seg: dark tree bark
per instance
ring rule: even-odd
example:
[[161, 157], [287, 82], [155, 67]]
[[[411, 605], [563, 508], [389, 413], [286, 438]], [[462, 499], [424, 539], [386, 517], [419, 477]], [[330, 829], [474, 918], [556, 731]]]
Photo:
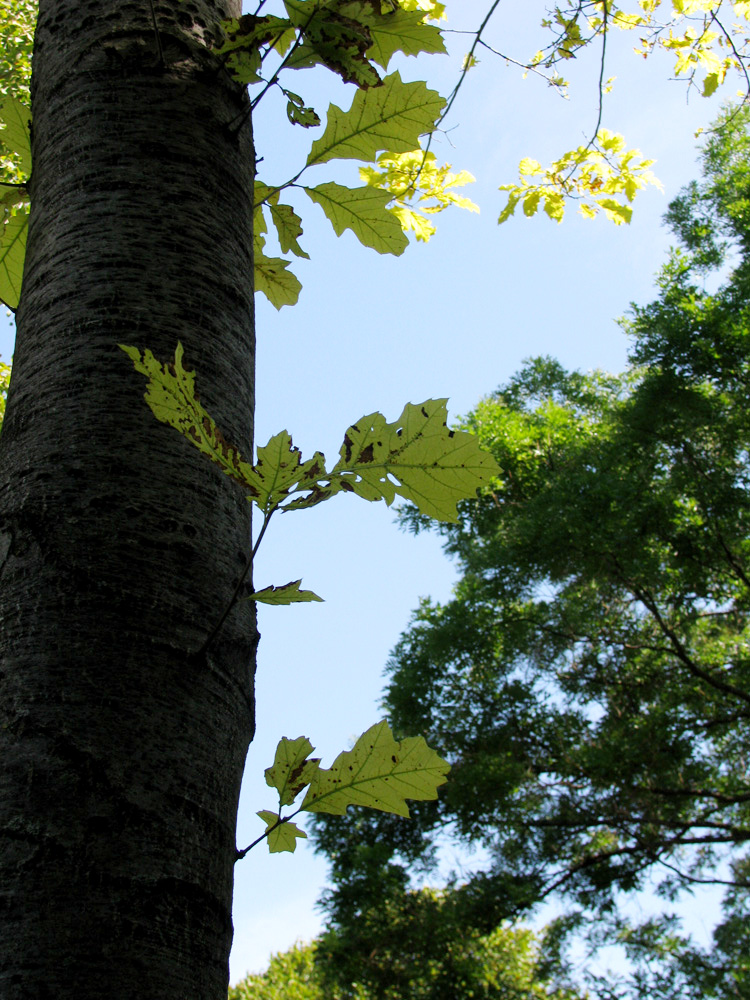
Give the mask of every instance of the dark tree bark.
[[147, 347], [165, 361], [182, 340], [187, 367], [196, 369], [199, 395], [227, 435], [250, 454], [253, 397], [252, 218], [253, 151], [246, 96], [205, 47], [221, 18], [237, 13], [234, 0], [154, 0], [41, 0], [34, 61], [32, 214], [12, 384], [0, 447], [0, 994], [3, 1000], [126, 1000], [217, 1000], [226, 998], [237, 799], [253, 723], [252, 676], [256, 636], [250, 603], [237, 606], [202, 660], [192, 657], [216, 622], [242, 572], [250, 537], [249, 508], [240, 490], [173, 430], [157, 422], [143, 400], [144, 382], [117, 343]]

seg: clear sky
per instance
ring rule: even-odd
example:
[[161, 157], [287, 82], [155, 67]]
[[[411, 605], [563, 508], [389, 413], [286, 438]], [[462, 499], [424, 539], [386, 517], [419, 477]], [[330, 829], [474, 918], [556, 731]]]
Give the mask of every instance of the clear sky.
[[[653, 158], [666, 192], [650, 189], [636, 199], [632, 225], [617, 227], [604, 219], [583, 221], [571, 205], [563, 223], [520, 217], [496, 226], [505, 198], [497, 185], [515, 180], [518, 161], [525, 155], [546, 162], [588, 138], [596, 122], [598, 62], [593, 53], [565, 71], [572, 84], [570, 101], [486, 51], [468, 77], [434, 152], [478, 179], [464, 191], [481, 206], [481, 215], [451, 209], [437, 219], [438, 231], [429, 244], [412, 244], [400, 258], [381, 256], [361, 246], [349, 231], [337, 239], [321, 210], [298, 191], [291, 199], [304, 219], [301, 243], [312, 258], [294, 265], [304, 287], [297, 307], [276, 311], [258, 295], [257, 442], [286, 427], [306, 457], [316, 448], [335, 456], [347, 425], [375, 409], [395, 420], [405, 402], [448, 396], [451, 417], [465, 413], [534, 355], [551, 354], [572, 368], [619, 370], [624, 366], [628, 341], [615, 322], [632, 301], [645, 302], [654, 297], [653, 278], [670, 242], [660, 217], [680, 187], [697, 175], [695, 130], [716, 115], [719, 102], [686, 97], [685, 83], [670, 81], [672, 61], [659, 55], [646, 62], [631, 53], [636, 37], [622, 34], [610, 41], [608, 76], [617, 76], [602, 122]], [[254, 574], [257, 587], [300, 578], [327, 603], [260, 609], [261, 642], [257, 678], [258, 730], [250, 751], [240, 811], [238, 842], [242, 848], [263, 831], [255, 810], [277, 806], [262, 777], [280, 737], [308, 736], [327, 765], [353, 738], [380, 718], [378, 703], [387, 656], [421, 596], [448, 597], [455, 573], [434, 538], [399, 533], [389, 509], [343, 494], [319, 508], [277, 518], [262, 545]], [[317, 933], [322, 920], [314, 904], [326, 882], [326, 864], [302, 841], [294, 855], [269, 855], [262, 844], [237, 865], [232, 981], [264, 967], [270, 954]], [[282, 99], [269, 92], [255, 120], [261, 180], [277, 184], [296, 172], [314, 135], [288, 125]], [[506, 0], [498, 9], [484, 38], [507, 55], [526, 59], [547, 41], [538, 25], [546, 10], [543, 0]], [[467, 35], [447, 34], [450, 56], [402, 60], [404, 79], [423, 79], [446, 95], [452, 89], [468, 46]], [[330, 100], [348, 108], [354, 89], [304, 72], [292, 86], [322, 113]], [[490, 0], [448, 0], [449, 28], [477, 29]], [[318, 167], [319, 179], [358, 184], [355, 163], [334, 168]], [[0, 351], [6, 361], [12, 352], [12, 323], [1, 318]]]

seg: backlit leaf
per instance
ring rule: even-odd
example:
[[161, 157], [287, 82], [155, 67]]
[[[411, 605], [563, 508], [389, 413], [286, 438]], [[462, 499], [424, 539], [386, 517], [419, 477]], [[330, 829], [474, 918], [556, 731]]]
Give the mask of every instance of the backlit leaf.
[[277, 827], [273, 825], [279, 821], [279, 816], [275, 813], [265, 810], [261, 810], [256, 813], [266, 824], [267, 836], [267, 841], [270, 853], [289, 852], [293, 853], [296, 849], [298, 838], [307, 839], [307, 834], [290, 821], [283, 821]]
[[319, 61], [341, 76], [344, 81], [354, 83], [361, 88], [377, 87], [380, 83], [380, 77], [366, 54], [373, 41], [367, 25], [350, 17], [346, 17], [332, 6], [311, 4], [308, 0], [283, 0], [291, 20], [304, 36], [304, 42], [286, 63], [289, 68], [304, 68]]
[[5, 96], [0, 99], [0, 142], [7, 149], [19, 157], [19, 165], [24, 173], [30, 175], [32, 167], [31, 160], [30, 134], [29, 130], [31, 117], [30, 109], [13, 97]]
[[300, 450], [293, 445], [291, 437], [286, 430], [270, 438], [266, 445], [258, 448], [257, 461], [254, 470], [259, 486], [259, 493], [255, 501], [262, 510], [269, 511], [279, 506], [295, 487], [304, 489], [309, 482], [311, 488], [316, 485], [319, 479], [326, 476], [324, 456], [319, 452], [315, 453], [312, 458], [302, 463]]
[[225, 473], [241, 485], [252, 497], [257, 497], [260, 492], [258, 476], [250, 465], [243, 460], [237, 448], [226, 441], [214, 422], [199, 402], [195, 393], [195, 373], [184, 369], [182, 364], [183, 346], [178, 342], [174, 363], [161, 364], [148, 349], [141, 353], [137, 347], [118, 345], [130, 357], [136, 370], [149, 377], [144, 398], [157, 419], [176, 429]]
[[352, 750], [340, 753], [330, 769], [317, 769], [301, 807], [308, 811], [343, 815], [349, 805], [361, 805], [406, 817], [410, 814], [405, 800], [428, 800], [437, 798], [437, 788], [446, 781], [449, 765], [428, 747], [423, 737], [412, 737], [396, 742], [388, 724], [384, 719], [359, 737]]
[[270, 208], [271, 216], [277, 231], [280, 247], [283, 253], [292, 252], [297, 256], [309, 259], [309, 255], [299, 246], [297, 239], [303, 232], [300, 218], [290, 205], [271, 203]]
[[389, 193], [369, 186], [352, 189], [330, 181], [313, 188], [304, 188], [310, 198], [321, 206], [339, 237], [347, 228], [352, 230], [361, 243], [382, 253], [401, 255], [409, 242], [398, 220], [386, 207], [392, 198]]
[[277, 746], [273, 765], [265, 770], [266, 785], [278, 789], [280, 806], [291, 804], [303, 788], [310, 783], [319, 766], [319, 759], [309, 757], [314, 748], [306, 737], [300, 737], [293, 740], [282, 738]]
[[28, 226], [28, 212], [22, 208], [10, 215], [3, 225], [0, 240], [0, 300], [11, 309], [17, 309], [20, 296], [23, 274]]
[[256, 253], [254, 264], [255, 290], [263, 293], [277, 310], [286, 305], [294, 305], [298, 300], [302, 286], [297, 277], [291, 272], [287, 270], [291, 262], [278, 258], [270, 258], [261, 253]]
[[399, 51], [407, 55], [415, 56], [422, 52], [433, 53], [446, 53], [446, 48], [440, 31], [435, 25], [429, 25], [424, 22], [424, 11], [407, 11], [401, 8], [394, 8], [383, 12], [380, 0], [353, 0], [340, 8], [341, 13], [360, 21], [369, 27], [373, 45], [367, 50], [367, 56], [385, 69], [394, 53]]
[[350, 158], [373, 161], [380, 150], [407, 152], [419, 146], [419, 136], [432, 131], [445, 103], [444, 99], [435, 91], [429, 90], [423, 82], [404, 83], [396, 71], [384, 79], [382, 87], [356, 93], [349, 110], [345, 112], [334, 105], [330, 105], [324, 135], [314, 142], [306, 164], [322, 163], [335, 158]]
[[249, 595], [243, 600], [251, 600], [271, 605], [288, 605], [294, 603], [311, 602], [316, 601], [322, 603], [323, 599], [313, 592], [308, 590], [300, 590], [301, 580], [297, 580], [281, 586], [270, 586]]
[[466, 432], [448, 430], [446, 399], [426, 401], [420, 405], [407, 404], [398, 420], [389, 424], [379, 412], [363, 417], [347, 431], [338, 461], [330, 477], [342, 476], [342, 488], [369, 500], [383, 499], [389, 506], [397, 495], [413, 502], [422, 513], [442, 521], [457, 520], [456, 505], [459, 500], [474, 496], [478, 488], [489, 481], [498, 471], [494, 458], [480, 448], [477, 438]]

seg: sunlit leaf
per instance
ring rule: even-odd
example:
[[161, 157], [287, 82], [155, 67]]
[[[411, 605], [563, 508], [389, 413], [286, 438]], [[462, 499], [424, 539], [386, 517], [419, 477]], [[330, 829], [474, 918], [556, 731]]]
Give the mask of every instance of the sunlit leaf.
[[290, 821], [283, 821], [278, 826], [274, 826], [279, 820], [278, 814], [265, 810], [261, 810], [256, 813], [266, 824], [267, 838], [269, 853], [289, 852], [293, 853], [296, 849], [298, 838], [307, 839], [307, 834]]
[[301, 579], [279, 586], [269, 586], [247, 596], [244, 600], [251, 600], [271, 605], [288, 605], [294, 603], [311, 602], [315, 601], [320, 602], [324, 600], [312, 591], [300, 589]]
[[407, 817], [409, 813], [406, 800], [428, 800], [437, 798], [437, 788], [447, 780], [446, 776], [450, 766], [429, 747], [422, 736], [409, 738], [396, 742], [388, 724], [384, 719], [361, 735], [351, 750], [340, 753], [330, 769], [317, 769], [301, 807], [308, 811], [343, 815], [349, 805], [361, 805]]
[[404, 83], [396, 71], [384, 79], [382, 87], [356, 93], [349, 110], [345, 112], [334, 105], [330, 105], [324, 135], [314, 142], [306, 164], [322, 163], [335, 158], [350, 158], [373, 161], [380, 150], [407, 152], [418, 146], [420, 136], [433, 130], [445, 102], [437, 92], [429, 90], [423, 82]]
[[309, 758], [314, 749], [307, 738], [301, 737], [293, 740], [282, 738], [277, 746], [273, 765], [264, 771], [267, 785], [276, 789], [279, 793], [280, 806], [291, 804], [304, 787], [310, 783], [319, 766], [319, 758]]
[[408, 245], [408, 241], [399, 222], [386, 207], [392, 198], [388, 193], [371, 187], [349, 188], [330, 181], [313, 188], [304, 188], [310, 198], [322, 208], [338, 236], [347, 228], [352, 230], [361, 243], [382, 253], [401, 254]]

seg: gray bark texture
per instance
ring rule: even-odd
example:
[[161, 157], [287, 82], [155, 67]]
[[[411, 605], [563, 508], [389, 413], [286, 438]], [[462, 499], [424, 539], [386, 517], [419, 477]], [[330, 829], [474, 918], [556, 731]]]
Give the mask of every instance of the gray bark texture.
[[32, 213], [11, 390], [0, 445], [0, 996], [3, 1000], [226, 1000], [236, 814], [243, 765], [253, 726], [252, 683], [256, 634], [251, 602], [239, 603], [202, 659], [194, 656], [230, 598], [249, 552], [250, 510], [241, 490], [172, 429], [158, 422], [143, 401], [145, 381], [117, 344], [134, 344], [167, 361], [182, 340], [186, 367], [196, 369], [198, 394], [228, 438], [250, 456], [253, 400], [252, 215], [253, 152], [247, 98], [207, 49], [219, 20], [238, 11], [223, 0], [60, 0], [59, 0], [41, 0], [34, 57]]

